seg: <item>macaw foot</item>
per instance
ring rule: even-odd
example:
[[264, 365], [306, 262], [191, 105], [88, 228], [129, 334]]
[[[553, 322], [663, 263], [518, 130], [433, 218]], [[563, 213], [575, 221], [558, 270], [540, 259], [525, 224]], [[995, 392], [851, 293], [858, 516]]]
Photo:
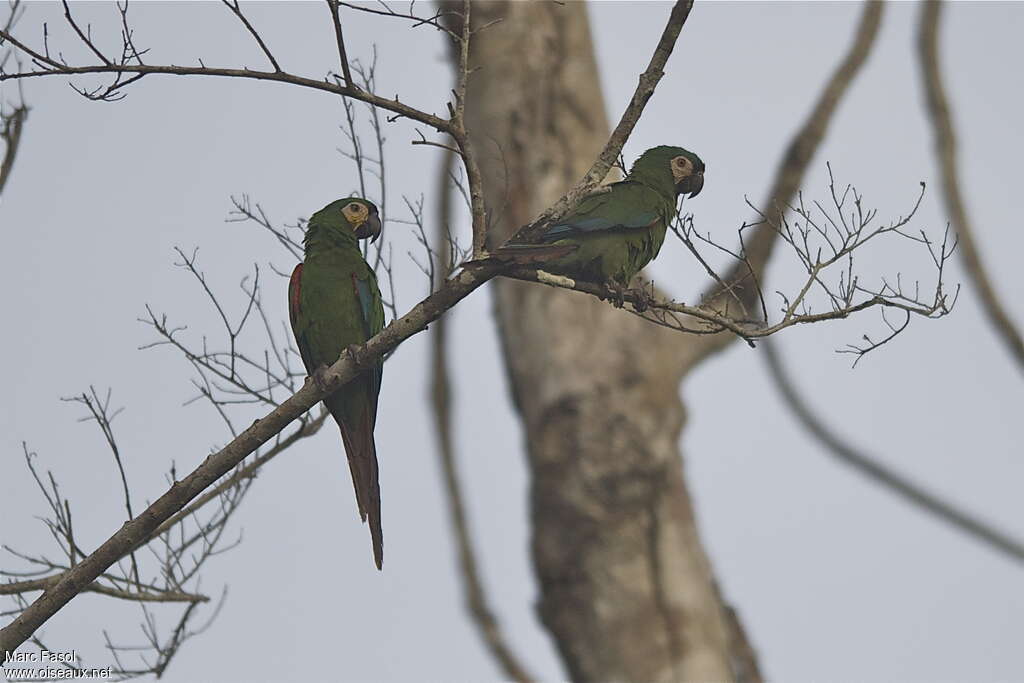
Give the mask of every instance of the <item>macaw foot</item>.
[[330, 393], [332, 389], [331, 382], [328, 377], [329, 367], [325, 364], [324, 364], [317, 367], [309, 377], [321, 392]]
[[608, 279], [605, 283], [607, 289], [612, 295], [607, 299], [617, 308], [624, 308], [626, 287], [616, 280], [612, 279]]
[[363, 355], [361, 357], [362, 345], [356, 344], [351, 344], [345, 348], [345, 352], [358, 369], [363, 369], [359, 366], [364, 360]]
[[655, 300], [652, 292], [644, 287], [640, 287], [633, 290], [634, 297], [632, 301], [632, 306], [637, 313], [642, 313], [646, 311]]

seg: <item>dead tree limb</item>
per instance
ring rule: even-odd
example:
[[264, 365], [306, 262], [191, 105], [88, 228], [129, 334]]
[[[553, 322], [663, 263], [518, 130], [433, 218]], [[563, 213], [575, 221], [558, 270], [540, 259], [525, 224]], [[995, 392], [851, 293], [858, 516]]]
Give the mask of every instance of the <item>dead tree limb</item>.
[[965, 267], [974, 284], [984, 310], [999, 337], [1007, 347], [1020, 368], [1024, 371], [1024, 338], [1001, 301], [985, 266], [975, 239], [976, 234], [968, 214], [961, 188], [956, 136], [948, 99], [943, 84], [938, 51], [938, 35], [944, 3], [933, 0], [921, 4], [917, 43], [919, 64], [926, 97], [926, 109], [932, 126], [935, 152], [941, 175], [944, 201], [950, 219], [958, 236]]
[[[809, 165], [824, 138], [839, 103], [870, 54], [875, 42], [883, 14], [884, 4], [878, 0], [869, 0], [865, 4], [849, 50], [824, 86], [808, 117], [789, 143], [781, 159], [771, 186], [761, 207], [771, 217], [781, 216], [793, 202]], [[716, 283], [705, 292], [704, 301], [714, 301], [723, 308], [734, 294], [738, 294], [747, 309], [755, 309], [765, 268], [771, 256], [778, 234], [768, 223], [756, 229], [744, 249], [750, 264], [738, 264], [723, 278], [728, 285], [725, 289]], [[693, 351], [689, 364], [694, 365], [704, 356], [722, 349], [732, 341], [727, 335], [716, 335], [703, 340]]]
[[800, 423], [824, 448], [826, 452], [878, 485], [918, 509], [958, 531], [1017, 562], [1024, 562], [1024, 543], [980, 520], [975, 516], [900, 474], [840, 436], [827, 425], [822, 417], [816, 414], [802, 397], [786, 369], [774, 340], [766, 340], [762, 347], [765, 360], [776, 387], [786, 404]]

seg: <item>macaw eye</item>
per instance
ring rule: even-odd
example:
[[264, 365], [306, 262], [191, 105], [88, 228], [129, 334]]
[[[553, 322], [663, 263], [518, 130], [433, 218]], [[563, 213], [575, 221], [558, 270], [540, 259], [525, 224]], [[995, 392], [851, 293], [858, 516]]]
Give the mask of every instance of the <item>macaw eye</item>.
[[352, 202], [345, 207], [345, 210], [350, 213], [357, 214], [361, 213], [365, 211], [365, 207], [357, 202]]

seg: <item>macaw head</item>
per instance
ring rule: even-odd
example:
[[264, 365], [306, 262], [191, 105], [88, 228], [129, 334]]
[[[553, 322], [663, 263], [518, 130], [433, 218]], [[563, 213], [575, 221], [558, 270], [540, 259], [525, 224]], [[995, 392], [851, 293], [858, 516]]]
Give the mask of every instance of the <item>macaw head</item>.
[[382, 228], [377, 207], [370, 201], [357, 197], [351, 197], [344, 199], [336, 200], [319, 211], [311, 217], [310, 221], [331, 229], [349, 231], [358, 239], [370, 238], [374, 241], [379, 238]]
[[691, 198], [697, 196], [703, 188], [704, 180], [705, 164], [697, 155], [681, 147], [659, 146], [648, 150], [637, 159], [629, 173], [630, 178], [656, 182], [660, 185], [670, 181], [677, 195], [686, 193]]

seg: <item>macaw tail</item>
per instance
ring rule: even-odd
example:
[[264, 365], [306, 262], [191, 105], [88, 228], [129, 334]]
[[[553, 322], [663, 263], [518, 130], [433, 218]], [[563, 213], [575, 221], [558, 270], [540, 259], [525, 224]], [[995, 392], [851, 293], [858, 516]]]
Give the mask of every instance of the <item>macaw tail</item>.
[[574, 244], [506, 244], [489, 253], [485, 258], [467, 262], [464, 266], [476, 266], [497, 263], [517, 264], [521, 265], [541, 263], [566, 256], [579, 248]]
[[360, 515], [363, 522], [369, 522], [374, 558], [378, 570], [382, 569], [383, 553], [383, 542], [378, 464], [373, 433], [373, 422], [368, 410], [362, 410], [358, 420], [350, 420], [346, 414], [343, 398], [336, 395], [325, 401], [329, 410], [339, 426], [349, 464]]

